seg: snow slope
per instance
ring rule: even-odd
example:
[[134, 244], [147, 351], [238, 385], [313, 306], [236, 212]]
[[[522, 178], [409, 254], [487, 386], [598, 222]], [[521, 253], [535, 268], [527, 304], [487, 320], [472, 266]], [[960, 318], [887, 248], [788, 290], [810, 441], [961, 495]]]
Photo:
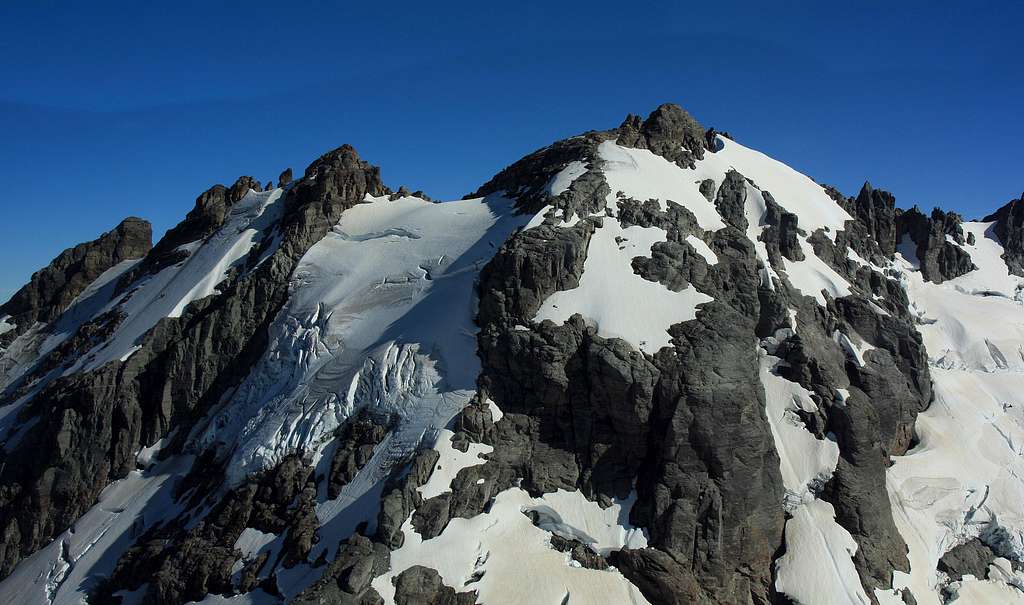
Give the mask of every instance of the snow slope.
[[55, 540], [20, 563], [11, 574], [0, 583], [0, 602], [24, 605], [83, 605], [88, 592], [96, 588], [99, 581], [113, 571], [118, 560], [143, 532], [157, 524], [174, 518], [181, 510], [174, 497], [177, 484], [192, 465], [192, 457], [174, 456], [145, 471], [133, 471], [124, 479], [112, 483], [101, 494], [98, 502]]
[[[988, 223], [964, 223], [964, 230], [975, 235], [975, 245], [964, 245], [978, 270], [939, 285], [922, 280], [915, 259], [898, 258], [894, 266], [922, 320], [919, 328], [929, 353], [935, 398], [930, 408], [918, 416], [915, 428], [920, 443], [888, 469], [887, 485], [896, 523], [908, 545], [911, 573], [895, 573], [894, 585], [910, 588], [921, 605], [943, 603], [937, 589], [941, 579], [935, 570], [938, 560], [947, 550], [978, 535], [1007, 555], [1024, 556], [1024, 405], [1024, 360], [1021, 355], [1024, 338], [1024, 308], [1021, 295], [1024, 279], [1010, 275], [1001, 257], [1002, 251]], [[1006, 588], [979, 586], [967, 581], [959, 589], [960, 600], [966, 603], [1008, 602]], [[991, 601], [981, 595], [995, 591], [1003, 596]]]
[[179, 317], [189, 303], [214, 293], [217, 285], [227, 277], [227, 272], [239, 264], [277, 223], [283, 210], [279, 202], [283, 195], [283, 188], [264, 192], [250, 191], [231, 208], [223, 226], [207, 239], [180, 246], [190, 256], [182, 262], [165, 268], [155, 275], [149, 276], [131, 290], [98, 311], [97, 315], [115, 309], [124, 313], [126, 318], [107, 341], [98, 345], [65, 371], [65, 375], [80, 371], [89, 371], [114, 360], [126, 358], [137, 344], [141, 336], [165, 317]]
[[296, 450], [318, 455], [336, 428], [353, 413], [369, 405], [378, 413], [418, 420], [416, 440], [426, 428], [442, 429], [473, 393], [480, 364], [475, 353], [474, 299], [473, 286], [477, 273], [507, 236], [529, 218], [513, 214], [511, 202], [497, 197], [437, 203], [410, 197], [390, 201], [384, 196], [346, 210], [335, 230], [306, 253], [293, 273], [289, 302], [271, 327], [272, 344], [236, 392], [191, 439], [196, 452], [215, 445], [232, 458], [230, 482], [269, 467]]

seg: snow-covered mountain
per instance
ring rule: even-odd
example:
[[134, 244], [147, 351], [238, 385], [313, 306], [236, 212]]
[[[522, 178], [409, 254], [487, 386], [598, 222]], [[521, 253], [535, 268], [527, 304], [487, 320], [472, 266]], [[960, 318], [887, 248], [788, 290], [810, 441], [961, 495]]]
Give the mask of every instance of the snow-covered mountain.
[[296, 181], [289, 170], [264, 187], [250, 177], [205, 191], [183, 221], [152, 247], [149, 224], [132, 217], [97, 240], [66, 250], [0, 309], [0, 602], [38, 604], [107, 603], [392, 603], [911, 604], [1024, 602], [1024, 200], [1015, 200], [977, 223], [943, 211], [899, 210], [892, 195], [867, 185], [851, 198], [698, 123], [678, 106], [666, 105], [608, 131], [592, 131], [546, 147], [509, 166], [469, 197], [443, 202], [383, 185], [379, 171], [346, 145], [319, 157]]

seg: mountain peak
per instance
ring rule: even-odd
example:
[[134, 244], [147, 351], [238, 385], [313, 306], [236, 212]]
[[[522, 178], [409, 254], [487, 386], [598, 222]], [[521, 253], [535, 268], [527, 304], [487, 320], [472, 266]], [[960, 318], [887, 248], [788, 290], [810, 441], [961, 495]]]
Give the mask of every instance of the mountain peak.
[[618, 143], [628, 147], [647, 149], [672, 161], [684, 168], [693, 168], [695, 160], [703, 159], [704, 155], [706, 134], [704, 129], [691, 115], [678, 105], [670, 103], [666, 103], [657, 107], [642, 121], [638, 115], [629, 114], [618, 129]]
[[[1024, 239], [1024, 202], [1014, 200], [985, 223], [964, 223], [956, 213], [896, 210], [894, 196], [866, 182], [852, 199], [700, 123], [678, 105], [663, 104], [647, 115], [550, 144], [505, 167], [468, 199], [434, 203], [402, 186], [391, 196], [377, 169], [346, 144], [317, 157], [296, 181], [287, 169], [269, 191], [247, 175], [201, 193], [192, 212], [145, 257], [90, 281], [78, 279], [148, 247], [148, 223], [131, 217], [100, 239], [107, 256], [70, 253], [30, 286], [28, 314], [8, 304], [0, 315], [0, 602], [79, 603], [85, 601], [327, 603], [498, 602], [673, 603], [936, 603], [954, 590], [1014, 589], [994, 572], [1002, 557], [1022, 561], [1020, 503], [1024, 426], [1014, 394], [1024, 390], [1022, 279], [1008, 274]], [[936, 576], [937, 569], [964, 569], [944, 548], [972, 537], [985, 543], [971, 550], [990, 577], [980, 582]], [[924, 483], [964, 497], [921, 496]]]

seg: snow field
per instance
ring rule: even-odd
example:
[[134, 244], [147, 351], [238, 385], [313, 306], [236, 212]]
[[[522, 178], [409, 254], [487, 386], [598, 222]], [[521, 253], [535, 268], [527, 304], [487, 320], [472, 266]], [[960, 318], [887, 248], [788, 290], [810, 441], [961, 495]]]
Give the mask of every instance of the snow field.
[[[919, 327], [929, 354], [935, 401], [917, 417], [915, 429], [920, 442], [887, 471], [887, 485], [896, 524], [909, 547], [910, 573], [895, 572], [894, 586], [910, 588], [920, 605], [935, 605], [943, 602], [938, 589], [941, 580], [935, 566], [946, 550], [977, 536], [1018, 558], [1024, 556], [1024, 466], [1024, 362], [1019, 354], [1024, 341], [1024, 307], [1017, 297], [1024, 279], [1009, 274], [989, 223], [963, 223], [964, 231], [975, 235], [975, 245], [965, 246], [978, 270], [939, 285], [921, 280], [916, 258], [906, 258], [902, 250], [893, 266], [922, 320]], [[1023, 593], [1007, 586], [1006, 577], [993, 579], [965, 580], [955, 587], [959, 603], [1018, 603]], [[890, 593], [877, 593], [882, 602], [899, 603]]]

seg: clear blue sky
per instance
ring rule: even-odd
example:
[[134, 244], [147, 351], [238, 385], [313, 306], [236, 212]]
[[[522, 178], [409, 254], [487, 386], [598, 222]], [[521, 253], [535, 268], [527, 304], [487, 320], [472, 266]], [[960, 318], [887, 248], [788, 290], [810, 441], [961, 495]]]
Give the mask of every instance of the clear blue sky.
[[896, 194], [899, 205], [940, 205], [976, 217], [1024, 191], [1022, 160], [1024, 85], [1024, 12], [1019, 3], [868, 2], [819, 3], [519, 2], [504, 3], [359, 2], [317, 3], [103, 3], [13, 2], [0, 5], [0, 178], [4, 188], [0, 228], [0, 299], [4, 299], [63, 248], [95, 237], [129, 214], [148, 218], [159, 236], [182, 217], [203, 189], [246, 173], [268, 181], [289, 165], [299, 172], [321, 152], [347, 142], [380, 167], [389, 186], [406, 185], [444, 199], [460, 197], [527, 152], [579, 131], [616, 126], [627, 112], [645, 113], [665, 100], [680, 103], [706, 125], [730, 131], [736, 138], [852, 195], [865, 179]]

